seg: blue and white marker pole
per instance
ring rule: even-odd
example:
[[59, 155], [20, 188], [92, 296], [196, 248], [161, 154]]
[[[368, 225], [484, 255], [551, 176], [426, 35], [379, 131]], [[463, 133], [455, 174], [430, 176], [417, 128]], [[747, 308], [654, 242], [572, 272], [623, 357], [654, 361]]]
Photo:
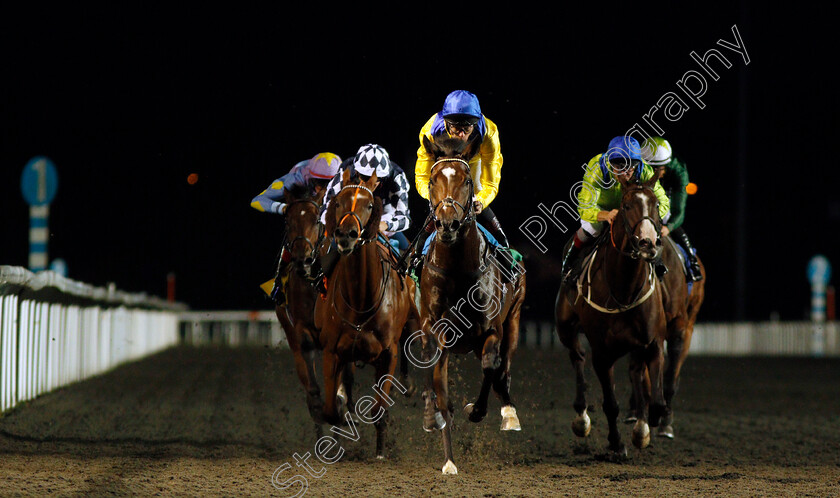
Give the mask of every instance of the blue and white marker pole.
[[826, 295], [826, 288], [831, 276], [831, 267], [830, 263], [826, 257], [822, 255], [815, 255], [809, 262], [807, 270], [807, 274], [810, 282], [812, 291], [811, 296], [811, 316], [813, 329], [812, 338], [812, 354], [815, 356], [823, 356], [825, 347]]
[[49, 231], [48, 227], [49, 205], [54, 198], [57, 190], [58, 180], [56, 169], [52, 161], [45, 157], [39, 156], [30, 160], [24, 168], [21, 179], [21, 187], [24, 198], [30, 206], [30, 225], [29, 240], [30, 244], [29, 263], [29, 271], [36, 272], [44, 270], [48, 267], [48, 247]]

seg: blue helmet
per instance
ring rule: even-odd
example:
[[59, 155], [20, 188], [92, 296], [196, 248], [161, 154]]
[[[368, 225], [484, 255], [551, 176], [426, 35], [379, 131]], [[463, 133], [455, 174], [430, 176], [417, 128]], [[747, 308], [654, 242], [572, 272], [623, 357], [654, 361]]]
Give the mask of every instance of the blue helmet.
[[469, 118], [473, 118], [473, 125], [481, 118], [481, 111], [478, 99], [475, 95], [470, 92], [463, 90], [457, 90], [450, 93], [446, 98], [440, 115], [445, 118], [450, 117]]
[[599, 162], [605, 179], [608, 174], [608, 168], [606, 162], [611, 162], [614, 160], [620, 160], [626, 163], [638, 162], [634, 174], [635, 179], [640, 179], [643, 165], [641, 153], [642, 149], [637, 140], [630, 136], [617, 136], [610, 141], [607, 152], [603, 154]]
[[480, 105], [477, 96], [470, 92], [465, 90], [456, 90], [447, 95], [442, 110], [437, 114], [431, 130], [433, 135], [437, 136], [445, 131], [445, 121], [451, 121], [457, 123], [468, 123], [477, 126], [479, 134], [483, 137], [486, 132], [486, 123], [481, 111]]

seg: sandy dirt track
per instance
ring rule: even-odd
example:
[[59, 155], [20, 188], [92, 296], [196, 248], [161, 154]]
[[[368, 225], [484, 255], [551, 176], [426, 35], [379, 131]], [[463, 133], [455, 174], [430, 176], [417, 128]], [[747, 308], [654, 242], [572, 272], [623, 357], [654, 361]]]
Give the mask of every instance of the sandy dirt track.
[[[625, 463], [609, 463], [599, 458], [607, 444], [600, 389], [590, 370], [590, 404], [594, 406], [592, 436], [580, 441], [571, 434], [573, 375], [565, 351], [519, 351], [514, 361], [512, 390], [524, 431], [500, 434], [499, 401], [491, 399], [489, 416], [480, 424], [468, 423], [459, 408], [477, 394], [479, 367], [474, 357], [460, 357], [451, 369], [456, 413], [452, 442], [460, 475], [443, 477], [440, 436], [421, 431], [421, 398], [395, 397], [387, 461], [374, 460], [374, 427], [360, 424], [361, 438], [357, 443], [337, 437], [345, 453], [338, 463], [325, 466], [312, 457], [313, 468], [325, 471], [320, 479], [309, 477], [307, 495], [360, 496], [619, 496], [636, 495], [839, 496], [840, 487], [840, 359], [774, 358], [688, 358], [677, 403], [676, 440], [654, 439], [651, 447], [639, 452], [629, 444], [630, 425], [622, 428], [631, 459]], [[24, 403], [0, 419], [0, 495], [113, 495], [290, 496], [270, 485], [273, 471], [288, 461], [294, 468], [282, 474], [288, 478], [304, 470], [295, 466], [294, 454], [312, 453], [316, 437], [288, 351], [264, 348], [227, 349], [179, 347]], [[372, 392], [373, 370], [369, 366], [357, 373], [357, 397]], [[623, 406], [630, 390], [624, 361], [617, 366], [617, 389]]]

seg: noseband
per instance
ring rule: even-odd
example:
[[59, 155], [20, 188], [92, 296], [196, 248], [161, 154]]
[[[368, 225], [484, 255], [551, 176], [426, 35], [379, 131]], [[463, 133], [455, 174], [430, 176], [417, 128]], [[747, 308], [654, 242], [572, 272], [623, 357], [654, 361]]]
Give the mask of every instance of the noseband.
[[[626, 210], [624, 207], [625, 202], [622, 202], [621, 210], [622, 214], [622, 226], [629, 241], [632, 249], [630, 252], [624, 251], [617, 246], [614, 239], [614, 231], [610, 230], [610, 237], [613, 247], [622, 254], [628, 256], [633, 259], [639, 259], [641, 255], [640, 238], [635, 234], [636, 229], [643, 221], [648, 220], [654, 225], [657, 236], [654, 242], [657, 246], [661, 244], [661, 220], [654, 220], [654, 218], [648, 215], [643, 216], [631, 227], [628, 222]], [[647, 186], [640, 185], [625, 193], [625, 194], [635, 190], [648, 190], [653, 192], [653, 189]]]
[[459, 207], [463, 214], [462, 218], [458, 220], [461, 227], [473, 221], [475, 217], [473, 206], [474, 192], [474, 184], [470, 174], [470, 167], [468, 162], [459, 158], [443, 158], [436, 161], [431, 168], [432, 171], [438, 164], [446, 162], [459, 162], [466, 166], [467, 170], [467, 182], [470, 188], [470, 193], [468, 201], [469, 208], [466, 207], [452, 197], [447, 197], [443, 199], [435, 205], [430, 204], [431, 216], [434, 221], [439, 221], [437, 214], [437, 210], [441, 207]]
[[[313, 262], [316, 257], [317, 250], [324, 238], [324, 226], [317, 221], [316, 222], [318, 226], [319, 232], [317, 241], [313, 244], [306, 236], [302, 235], [297, 236], [290, 241], [287, 239], [283, 246], [289, 254], [292, 254], [292, 248], [297, 241], [302, 240], [307, 244], [309, 250], [308, 251], [307, 258], [311, 258]], [[316, 209], [316, 213], [321, 209], [321, 206], [316, 202], [310, 199], [301, 199], [287, 204], [287, 212], [292, 206], [303, 203], [307, 203], [313, 205]], [[316, 214], [316, 221], [319, 215]]]
[[[361, 221], [359, 217], [355, 212], [357, 197], [360, 189], [365, 191], [371, 195], [372, 199], [374, 198], [374, 193], [364, 185], [358, 184], [356, 185], [347, 185], [343, 187], [336, 196], [336, 198], [346, 189], [354, 188], [353, 199], [351, 207], [351, 210], [344, 214], [337, 226], [340, 226], [347, 218], [352, 216], [353, 219], [357, 225], [359, 236], [355, 239], [357, 244], [363, 245], [376, 238], [366, 240], [362, 238], [363, 229]], [[332, 234], [333, 238], [336, 236]]]

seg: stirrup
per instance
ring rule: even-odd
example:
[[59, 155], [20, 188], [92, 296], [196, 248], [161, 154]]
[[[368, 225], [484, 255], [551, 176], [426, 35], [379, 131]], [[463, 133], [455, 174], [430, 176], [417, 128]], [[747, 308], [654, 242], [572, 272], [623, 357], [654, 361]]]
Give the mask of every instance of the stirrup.
[[660, 261], [654, 264], [654, 270], [659, 280], [662, 281], [663, 278], [668, 272], [669, 271], [667, 267], [664, 263]]
[[700, 269], [699, 265], [695, 265], [689, 264], [688, 268], [689, 272], [689, 276], [692, 281], [696, 282], [702, 280], [702, 273]]
[[420, 278], [422, 271], [424, 261], [424, 257], [421, 253], [411, 257], [411, 261], [407, 269], [407, 274], [414, 280], [419, 283]]

